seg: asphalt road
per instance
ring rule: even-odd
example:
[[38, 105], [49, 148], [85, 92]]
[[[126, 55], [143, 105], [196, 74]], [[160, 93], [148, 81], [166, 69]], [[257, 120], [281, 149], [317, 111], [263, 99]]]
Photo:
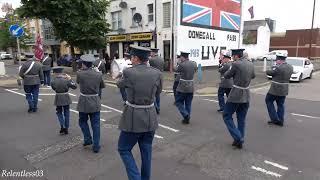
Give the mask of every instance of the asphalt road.
[[[217, 106], [216, 97], [194, 97], [191, 125], [182, 125], [180, 116], [176, 108], [172, 105], [173, 97], [169, 94], [162, 94], [161, 105], [160, 124], [154, 143], [152, 180], [172, 179], [177, 180], [269, 180], [273, 179], [296, 180], [320, 180], [320, 158], [318, 154], [320, 147], [320, 140], [319, 128], [320, 124], [319, 97], [316, 93], [320, 91], [320, 73], [314, 75], [314, 79], [292, 84], [291, 93], [287, 101], [286, 125], [282, 128], [267, 125], [268, 118], [264, 101], [265, 94], [268, 87], [252, 90], [252, 100], [247, 119], [246, 141], [243, 150], [234, 150], [231, 146], [232, 140], [227, 131], [220, 113], [216, 112]], [[23, 89], [0, 89], [0, 167], [1, 173], [5, 170], [19, 171], [23, 170], [30, 171], [41, 170], [45, 176], [41, 179], [64, 180], [78, 180], [99, 179], [121, 180], [127, 179], [125, 171], [117, 151], [117, 142], [119, 134], [117, 124], [121, 114], [122, 106], [119, 90], [112, 85], [108, 85], [103, 91], [101, 121], [101, 138], [102, 148], [100, 154], [93, 154], [90, 148], [83, 148], [81, 131], [78, 125], [78, 117], [76, 109], [78, 90], [72, 91], [72, 108], [70, 134], [66, 136], [57, 135], [59, 128], [53, 104], [53, 91], [47, 88], [42, 88], [40, 93], [39, 112], [35, 114], [28, 114]], [[134, 151], [139, 162], [139, 152], [136, 147]], [[14, 177], [9, 178], [0, 176], [0, 179], [18, 179]]]

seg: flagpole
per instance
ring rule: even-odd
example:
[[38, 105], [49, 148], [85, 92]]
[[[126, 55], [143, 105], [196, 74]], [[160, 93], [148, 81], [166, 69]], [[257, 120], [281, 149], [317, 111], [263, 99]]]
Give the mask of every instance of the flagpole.
[[314, 25], [314, 20], [315, 10], [316, 0], [314, 0], [313, 9], [312, 22], [310, 31], [310, 35], [309, 50], [309, 59], [311, 59], [312, 53], [312, 41], [313, 31], [312, 33]]

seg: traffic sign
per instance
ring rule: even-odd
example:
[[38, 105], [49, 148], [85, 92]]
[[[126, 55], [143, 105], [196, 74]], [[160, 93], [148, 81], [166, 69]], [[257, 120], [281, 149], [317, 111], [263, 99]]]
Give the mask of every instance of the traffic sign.
[[11, 25], [9, 29], [9, 30], [11, 34], [12, 35], [16, 37], [21, 37], [24, 33], [24, 29], [18, 25], [16, 23], [15, 25]]

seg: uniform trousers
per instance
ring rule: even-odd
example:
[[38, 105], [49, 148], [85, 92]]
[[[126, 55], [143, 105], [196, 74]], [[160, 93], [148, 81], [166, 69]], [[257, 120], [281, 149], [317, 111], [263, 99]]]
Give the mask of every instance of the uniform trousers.
[[[269, 116], [271, 120], [271, 121], [275, 122], [279, 122], [283, 124], [284, 121], [285, 105], [284, 106], [285, 102], [286, 96], [277, 96], [267, 93], [265, 100], [267, 107]], [[276, 109], [274, 103], [275, 101], [277, 105], [277, 111]]]
[[176, 105], [179, 111], [183, 117], [185, 119], [186, 119], [190, 118], [191, 112], [191, 108], [193, 97], [193, 93], [187, 93], [177, 92], [176, 97], [177, 95], [176, 104]]
[[50, 86], [51, 84], [51, 71], [49, 70], [47, 71], [43, 71], [44, 79], [44, 85]]
[[69, 126], [70, 112], [70, 106], [68, 105], [64, 106], [57, 106], [56, 108], [56, 112], [58, 119], [59, 122], [61, 127], [63, 128], [67, 128], [68, 130]]
[[220, 110], [224, 111], [223, 110], [225, 105], [225, 101], [224, 96], [226, 93], [227, 98], [232, 88], [227, 88], [219, 87], [218, 92], [218, 98]]
[[92, 138], [88, 124], [88, 121], [90, 117], [90, 119], [93, 137], [93, 150], [99, 150], [100, 148], [100, 112], [89, 113], [79, 112], [79, 125], [82, 131], [84, 138], [84, 144], [91, 144], [92, 142]]
[[24, 90], [26, 95], [26, 99], [28, 103], [29, 107], [29, 109], [37, 109], [38, 102], [39, 90], [39, 86], [41, 85], [24, 85]]

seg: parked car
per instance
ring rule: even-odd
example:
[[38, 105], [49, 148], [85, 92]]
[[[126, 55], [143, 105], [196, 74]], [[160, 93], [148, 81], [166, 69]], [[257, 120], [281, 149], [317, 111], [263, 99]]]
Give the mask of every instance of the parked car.
[[8, 53], [4, 52], [0, 52], [0, 60], [12, 59], [12, 55]]
[[258, 59], [262, 59], [264, 62], [264, 60], [271, 61], [271, 60], [275, 61], [276, 59], [276, 54], [279, 52], [283, 53], [288, 54], [288, 51], [286, 50], [275, 50], [273, 51], [272, 51], [266, 54], [261, 57], [258, 57]]
[[72, 65], [72, 61], [73, 59], [71, 55], [66, 54], [62, 56], [58, 59], [57, 64], [59, 66], [64, 66], [71, 67]]
[[[21, 53], [21, 56], [20, 54], [21, 61], [26, 61], [27, 60], [25, 56], [25, 53]], [[19, 58], [16, 59], [19, 60]]]
[[[299, 82], [303, 80], [303, 79], [310, 78], [311, 80], [314, 69], [314, 66], [310, 60], [306, 58], [298, 57], [288, 57], [286, 60], [287, 63], [293, 66], [293, 73], [291, 76], [290, 81], [295, 81]], [[266, 76], [271, 79], [273, 77], [271, 76]]]

